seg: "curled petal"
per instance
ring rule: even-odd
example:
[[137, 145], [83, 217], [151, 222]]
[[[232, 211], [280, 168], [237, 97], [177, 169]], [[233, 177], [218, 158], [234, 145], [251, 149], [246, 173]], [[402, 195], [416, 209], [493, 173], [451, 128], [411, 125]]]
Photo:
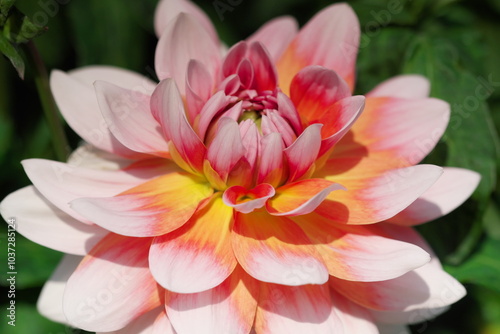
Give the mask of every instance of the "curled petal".
[[261, 150], [261, 136], [257, 127], [255, 123], [251, 120], [245, 120], [239, 124], [241, 134], [242, 142], [245, 148], [245, 157], [249, 164], [252, 170], [256, 164]]
[[286, 120], [277, 113], [271, 111], [266, 113], [267, 115], [262, 116], [262, 120], [261, 125], [262, 134], [265, 135], [275, 132], [277, 132], [281, 134], [286, 147], [292, 145], [296, 138], [295, 134], [293, 130]]
[[254, 81], [255, 76], [255, 72], [252, 63], [247, 59], [243, 59], [239, 64], [237, 69], [237, 73], [241, 83], [243, 89], [249, 89], [251, 88]]
[[276, 18], [268, 22], [247, 39], [247, 43], [251, 44], [253, 42], [259, 42], [266, 48], [270, 55], [273, 63], [276, 63], [287, 47], [296, 35], [298, 30], [298, 26], [296, 21], [293, 17], [283, 17]]
[[213, 89], [210, 74], [203, 64], [200, 61], [192, 59], [188, 64], [186, 83], [186, 100], [188, 108], [188, 114], [191, 125], [194, 121], [207, 101], [209, 100]]
[[156, 7], [154, 21], [154, 26], [157, 37], [161, 37], [163, 33], [171, 21], [172, 21], [181, 13], [185, 13], [193, 16], [203, 27], [210, 37], [215, 43], [219, 43], [218, 35], [210, 19], [200, 8], [190, 1], [184, 0], [161, 0]]
[[282, 186], [276, 190], [276, 196], [275, 196], [267, 202], [266, 207], [269, 213], [276, 216], [292, 216], [308, 214], [316, 209], [321, 203], [332, 191], [339, 190], [346, 190], [342, 185], [322, 179], [307, 179]]
[[223, 65], [223, 73], [226, 78], [233, 74], [238, 74], [242, 83], [245, 88], [250, 88], [254, 89], [258, 92], [267, 91], [271, 91], [275, 89], [277, 80], [276, 70], [272, 61], [268, 53], [264, 47], [260, 42], [255, 41], [250, 44], [244, 41], [237, 44], [230, 49]]
[[202, 139], [206, 139], [209, 128], [214, 119], [230, 102], [228, 97], [223, 91], [219, 91], [212, 96], [203, 107], [200, 113], [195, 127], [200, 138]]
[[291, 84], [290, 91], [290, 96], [298, 112], [302, 119], [304, 124], [316, 123], [332, 104], [351, 95], [350, 89], [347, 84], [336, 72], [321, 66], [308, 66], [299, 72], [294, 78]]
[[290, 98], [281, 92], [278, 92], [277, 96], [278, 104], [278, 108], [277, 112], [290, 123], [296, 134], [302, 133], [303, 129], [300, 117], [296, 109], [294, 103], [290, 99]]
[[156, 72], [160, 80], [167, 78], [173, 78], [177, 84], [182, 95], [185, 96], [186, 78], [186, 73], [190, 60], [194, 59], [199, 61], [205, 66], [213, 81], [220, 68], [220, 52], [218, 47], [210, 37], [208, 33], [200, 22], [194, 17], [189, 14], [181, 13], [169, 23], [164, 33], [162, 34], [157, 46], [155, 57], [155, 64]]
[[319, 156], [322, 156], [331, 150], [331, 148], [340, 141], [343, 137], [350, 129], [362, 113], [365, 103], [365, 98], [362, 96], [351, 96], [343, 99], [337, 102], [329, 108], [327, 110], [322, 116], [319, 123], [324, 124], [322, 131], [322, 141]]
[[[209, 125], [208, 130], [205, 136], [205, 144], [210, 145], [214, 139], [219, 129], [220, 125], [219, 121], [222, 120], [222, 123], [232, 120], [237, 123], [243, 110], [242, 108], [243, 100], [235, 104], [230, 108], [223, 112], [219, 115], [215, 117]], [[223, 119], [226, 118], [226, 120]]]
[[241, 83], [237, 74], [233, 74], [227, 77], [219, 84], [218, 89], [219, 90], [223, 91], [226, 95], [230, 96], [236, 94], [239, 89], [240, 89], [241, 85]]
[[108, 66], [90, 66], [71, 71], [67, 73], [55, 70], [51, 73], [50, 84], [56, 102], [64, 118], [75, 132], [87, 142], [98, 148], [124, 157], [136, 159], [142, 158], [144, 154], [133, 151], [126, 147], [112, 135], [100, 111], [93, 85], [96, 80], [103, 80], [145, 95], [150, 95], [155, 85], [152, 81], [133, 72]]
[[238, 72], [237, 70], [239, 65], [243, 60], [247, 54], [248, 50], [248, 43], [241, 41], [233, 46], [229, 50], [223, 63], [222, 70], [224, 77], [227, 77]]
[[[233, 106], [226, 110], [221, 114], [220, 119], [225, 118], [223, 117], [228, 118], [238, 123], [238, 121], [242, 112], [242, 107], [243, 101], [236, 102]], [[213, 139], [209, 134], [206, 139], [209, 143]], [[214, 126], [213, 129], [215, 128]]]
[[172, 79], [166, 79], [159, 83], [152, 96], [151, 101], [151, 108], [153, 116], [159, 121], [163, 130], [165, 137], [171, 142], [174, 149], [169, 150], [174, 161], [180, 166], [190, 172], [195, 174], [201, 172], [203, 168], [203, 160], [206, 149], [203, 143], [194, 131], [187, 119], [184, 109], [183, 102], [175, 83]]
[[243, 187], [239, 186], [234, 186], [229, 188], [224, 192], [223, 199], [225, 204], [231, 207], [240, 212], [245, 213], [249, 213], [255, 210], [264, 206], [267, 200], [272, 197], [275, 193], [275, 188], [268, 184], [258, 184], [255, 188], [248, 190]]
[[228, 186], [226, 180], [223, 180], [217, 171], [215, 171], [208, 160], [204, 160], [204, 174], [207, 180], [214, 189], [225, 190]]
[[284, 144], [281, 135], [278, 133], [270, 133], [262, 138], [261, 145], [262, 151], [260, 159], [257, 182], [260, 183], [268, 183], [276, 187], [280, 182], [283, 176], [284, 167], [283, 162], [283, 154]]
[[249, 58], [254, 68], [255, 72], [254, 88], [259, 92], [266, 91], [271, 91], [275, 89], [277, 82], [277, 75], [275, 66], [271, 59], [269, 54], [264, 47], [260, 42], [254, 42], [250, 44], [249, 51]]
[[235, 166], [229, 175], [227, 183], [227, 187], [222, 189], [233, 186], [238, 185], [247, 188], [251, 187], [253, 185], [254, 177], [253, 169], [250, 164], [245, 157], [242, 157]]
[[278, 62], [278, 70], [280, 82], [280, 86], [285, 94], [287, 94], [293, 77], [302, 69], [310, 65], [319, 65], [335, 71], [344, 79], [352, 90], [354, 86], [355, 74], [355, 64], [359, 45], [360, 25], [356, 15], [348, 4], [334, 4], [324, 9], [317, 14], [300, 30], [298, 34], [290, 44]]
[[207, 159], [213, 168], [220, 176], [223, 181], [226, 181], [229, 173], [236, 164], [243, 156], [245, 152], [245, 149], [242, 143], [241, 137], [238, 125], [236, 122], [228, 118], [223, 118], [218, 123], [219, 127], [216, 136], [208, 148]]
[[161, 132], [160, 126], [150, 113], [150, 97], [146, 95], [119, 87], [113, 84], [100, 81], [96, 81], [95, 86], [97, 97], [102, 114], [112, 134], [125, 146], [134, 151], [144, 153], [157, 155], [163, 157], [168, 157], [168, 146], [166, 141]]
[[297, 180], [308, 172], [317, 158], [321, 145], [321, 132], [322, 124], [312, 124], [304, 130], [304, 131], [296, 140], [293, 144], [284, 150], [284, 152], [287, 158], [290, 172], [289, 173], [289, 183]]

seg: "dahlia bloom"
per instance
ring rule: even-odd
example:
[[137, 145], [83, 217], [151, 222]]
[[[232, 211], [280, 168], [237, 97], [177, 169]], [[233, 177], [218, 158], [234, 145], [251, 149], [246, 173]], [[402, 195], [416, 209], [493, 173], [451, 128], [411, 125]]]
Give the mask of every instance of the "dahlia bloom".
[[450, 112], [448, 103], [429, 97], [429, 81], [417, 75], [404, 75], [384, 81], [365, 96], [351, 96], [355, 81], [355, 63], [360, 31], [357, 17], [346, 3], [325, 7], [299, 31], [293, 18], [283, 17], [270, 21], [252, 36], [228, 49], [221, 44], [209, 19], [193, 4], [184, 0], [162, 0], [157, 8], [155, 27], [159, 37], [155, 63], [159, 83], [122, 69], [98, 66], [51, 74], [51, 85], [56, 101], [69, 125], [86, 141], [65, 163], [36, 159], [22, 161], [32, 185], [12, 193], [0, 204], [3, 217], [16, 217], [19, 233], [44, 246], [67, 253], [41, 293], [38, 305], [40, 312], [51, 319], [90, 331], [121, 333], [402, 333], [406, 325], [432, 318], [466, 294], [464, 288], [442, 269], [438, 259], [412, 226], [426, 222], [450, 212], [468, 198], [479, 182], [478, 174], [468, 170], [417, 164], [432, 150], [446, 128]]

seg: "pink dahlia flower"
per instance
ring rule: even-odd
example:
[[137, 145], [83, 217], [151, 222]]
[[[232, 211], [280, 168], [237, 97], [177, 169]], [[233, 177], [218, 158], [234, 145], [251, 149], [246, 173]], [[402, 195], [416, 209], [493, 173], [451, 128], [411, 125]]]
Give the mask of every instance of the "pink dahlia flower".
[[472, 171], [417, 164], [430, 152], [445, 130], [450, 113], [448, 103], [429, 97], [429, 82], [417, 75], [400, 76], [382, 83], [365, 96], [351, 96], [355, 80], [355, 62], [360, 31], [357, 17], [347, 4], [329, 5], [299, 30], [292, 17], [274, 19], [244, 41], [226, 50], [205, 14], [186, 0], [163, 0], [156, 13], [156, 30], [160, 37], [156, 53], [156, 71], [161, 81], [157, 84], [137, 74], [111, 67], [88, 67], [65, 73], [54, 70], [50, 81], [57, 103], [70, 126], [86, 141], [65, 163], [36, 159], [22, 162], [33, 185], [14, 192], [1, 203], [3, 217], [17, 217], [19, 232], [35, 242], [67, 254], [44, 287], [37, 306], [46, 317], [91, 331], [122, 333], [322, 333], [390, 333], [436, 315], [466, 294], [464, 288], [444, 271], [429, 247], [411, 226], [433, 220], [460, 205], [476, 187], [480, 177]]

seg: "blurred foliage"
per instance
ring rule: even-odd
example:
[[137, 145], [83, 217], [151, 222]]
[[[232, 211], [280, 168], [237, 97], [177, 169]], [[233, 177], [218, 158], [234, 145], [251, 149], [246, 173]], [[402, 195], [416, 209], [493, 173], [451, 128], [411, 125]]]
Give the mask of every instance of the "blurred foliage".
[[[418, 0], [349, 0], [359, 17], [362, 35], [357, 71], [358, 80], [356, 92], [362, 94], [389, 77], [403, 73], [420, 73], [429, 78], [432, 84], [431, 96], [448, 101], [453, 109], [450, 125], [440, 143], [424, 162], [472, 169], [483, 175], [480, 186], [471, 199], [452, 213], [432, 223], [419, 227], [450, 273], [466, 284], [469, 294], [442, 316], [423, 324], [412, 326], [413, 333], [441, 334], [450, 333], [500, 333], [500, 196], [500, 188], [496, 180], [500, 170], [498, 136], [500, 125], [500, 44], [497, 39], [500, 29], [500, 2], [496, 0]], [[66, 1], [46, 0], [18, 0], [15, 5], [37, 26], [48, 27], [47, 32], [36, 38], [35, 42], [48, 69], [58, 68], [64, 70], [92, 64], [108, 64], [128, 68], [154, 78], [154, 49], [156, 41], [152, 21], [156, 0], [78, 0]], [[55, 158], [50, 138], [50, 131], [43, 116], [31, 73], [27, 70], [25, 81], [21, 81], [7, 59], [2, 57], [0, 61], [0, 167], [1, 197], [29, 183], [18, 161], [28, 158]], [[35, 310], [36, 299], [42, 285], [60, 258], [60, 254], [37, 245], [17, 235], [18, 293], [18, 319], [24, 318], [14, 332], [1, 320], [0, 333], [75, 333], [79, 332], [44, 319]], [[246, 37], [267, 21], [279, 15], [293, 15], [302, 25], [318, 11], [332, 2], [325, 0], [244, 1], [222, 13], [218, 12], [211, 1], [196, 1], [210, 16], [224, 42], [230, 45]], [[21, 55], [6, 34], [0, 34], [0, 50], [11, 53], [10, 61], [20, 63]], [[66, 126], [66, 133], [73, 148], [78, 144], [79, 138]], [[0, 1], [1, 27], [6, 21], [2, 5], [13, 1]], [[0, 239], [0, 247], [5, 247], [5, 226]], [[3, 271], [0, 284], [6, 285]]]

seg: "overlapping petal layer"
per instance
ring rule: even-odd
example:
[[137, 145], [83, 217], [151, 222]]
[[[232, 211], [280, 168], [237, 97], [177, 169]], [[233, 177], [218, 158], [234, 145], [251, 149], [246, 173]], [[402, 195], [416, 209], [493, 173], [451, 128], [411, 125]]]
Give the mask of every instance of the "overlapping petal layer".
[[394, 168], [414, 165], [420, 162], [434, 147], [443, 134], [450, 118], [450, 107], [446, 102], [432, 98], [423, 98], [413, 99], [389, 97], [366, 97], [364, 112], [352, 127], [352, 134], [340, 142], [333, 154], [338, 157], [361, 157], [369, 154], [372, 158], [385, 159], [388, 168]]
[[154, 88], [155, 84], [147, 78], [132, 72], [117, 68], [101, 66], [93, 66], [79, 69], [72, 71], [67, 74], [57, 70], [52, 73], [50, 82], [54, 97], [64, 118], [75, 131], [87, 142], [98, 148], [123, 156], [133, 158], [139, 158], [143, 155], [129, 149], [122, 144], [113, 136], [104, 119], [100, 111], [93, 85], [96, 80], [103, 80], [118, 85], [123, 88], [128, 89], [143, 94], [151, 94]]
[[286, 16], [270, 21], [249, 38], [228, 49], [221, 45], [211, 21], [197, 6], [186, 0], [161, 0], [155, 16], [155, 30], [159, 38], [155, 56], [158, 84], [132, 72], [108, 67], [89, 67], [67, 73], [54, 71], [50, 79], [55, 98], [69, 125], [88, 143], [74, 153], [67, 164], [38, 159], [24, 160], [23, 165], [34, 186], [24, 188], [6, 197], [0, 207], [3, 218], [17, 217], [19, 233], [45, 246], [74, 255], [66, 256], [42, 292], [38, 306], [46, 317], [99, 333], [258, 333], [382, 333], [405, 330], [405, 325], [431, 318], [464, 295], [464, 288], [443, 270], [431, 249], [409, 226], [426, 222], [452, 211], [472, 193], [480, 179], [473, 171], [418, 164], [434, 147], [446, 128], [450, 112], [448, 103], [429, 97], [429, 81], [418, 75], [397, 76], [382, 83], [365, 96], [352, 96], [360, 28], [355, 14], [347, 4], [334, 4], [324, 9], [298, 31], [295, 20]]
[[230, 231], [233, 216], [231, 208], [223, 204], [220, 196], [214, 195], [195, 212], [190, 221], [174, 232], [154, 238], [149, 257], [149, 261], [152, 273], [158, 283], [170, 291], [180, 293], [192, 293], [204, 291], [219, 285], [231, 274], [237, 263], [231, 248]]
[[292, 41], [277, 64], [280, 81], [280, 85], [285, 93], [288, 93], [290, 84], [294, 76], [302, 69], [310, 65], [320, 65], [336, 71], [348, 84], [351, 89], [354, 87], [355, 75], [355, 64], [359, 42], [360, 29], [357, 17], [351, 8], [346, 4], [337, 4], [328, 7], [316, 15], [302, 28], [298, 34]]
[[272, 333], [304, 333], [304, 332], [317, 334], [326, 333], [337, 333], [341, 327], [341, 321], [336, 313], [332, 309], [332, 302], [330, 298], [328, 287], [325, 285], [304, 285], [299, 288], [291, 286], [263, 283], [260, 290], [259, 301], [255, 323], [255, 329], [257, 333], [269, 334]]
[[226, 279], [223, 283], [212, 289], [203, 292], [190, 294], [180, 294], [166, 291], [166, 308], [168, 317], [171, 319], [173, 325], [179, 333], [207, 333], [211, 334], [226, 333], [249, 333], [252, 327], [255, 316], [257, 303], [258, 289], [256, 282], [252, 279], [238, 266], [232, 275]]
[[[253, 277], [261, 281], [287, 285], [322, 284], [328, 279], [328, 273], [320, 254], [311, 244], [305, 233], [292, 221], [285, 217], [270, 216], [265, 212], [261, 210], [246, 214], [236, 213], [232, 237], [233, 251], [240, 265]], [[300, 275], [300, 269], [306, 265], [310, 271], [305, 275]]]
[[356, 158], [352, 159], [346, 158], [334, 158], [329, 160], [319, 175], [326, 175], [325, 180], [335, 180], [344, 186], [348, 191], [331, 193], [327, 198], [318, 208], [316, 212], [334, 221], [349, 224], [370, 224], [389, 219], [410, 205], [436, 182], [442, 174], [442, 168], [430, 165], [421, 165], [397, 169], [387, 169], [385, 161], [366, 158]]
[[208, 184], [200, 182], [197, 178], [187, 174], [175, 172], [161, 176], [121, 193], [115, 197], [97, 198], [80, 198], [71, 202], [72, 208], [88, 219], [100, 226], [119, 234], [138, 237], [153, 236], [158, 236], [177, 229], [189, 220], [199, 206], [200, 202], [211, 195], [213, 191]]
[[398, 277], [427, 263], [430, 259], [429, 254], [419, 247], [407, 242], [403, 242], [389, 235], [377, 225], [351, 226], [336, 223], [316, 213], [293, 218], [305, 232], [322, 255], [330, 275], [344, 280], [364, 282], [381, 281]]
[[78, 255], [85, 255], [96, 243], [100, 241], [107, 231], [95, 225], [84, 224], [73, 218], [57, 208], [46, 199], [32, 186], [29, 186], [12, 193], [3, 200], [1, 206], [2, 215], [6, 221], [13, 216], [19, 222], [16, 227], [17, 232], [29, 239], [46, 247], [66, 253]]
[[37, 303], [37, 308], [41, 314], [53, 321], [69, 324], [63, 309], [63, 297], [67, 282], [83, 258], [82, 256], [65, 255], [43, 287]]
[[[151, 240], [147, 238], [128, 238], [110, 233], [84, 258], [67, 282], [64, 293], [63, 302], [64, 312], [70, 324], [91, 331], [112, 331], [122, 328], [141, 315], [161, 305], [162, 297], [155, 281], [151, 275], [148, 267], [147, 254]], [[140, 294], [133, 293], [140, 290]]]

